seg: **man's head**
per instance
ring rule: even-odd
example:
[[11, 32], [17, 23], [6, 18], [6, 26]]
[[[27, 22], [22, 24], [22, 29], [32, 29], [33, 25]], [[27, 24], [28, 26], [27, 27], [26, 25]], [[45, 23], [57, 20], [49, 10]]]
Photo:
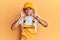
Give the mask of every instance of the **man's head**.
[[25, 4], [23, 9], [24, 11], [27, 15], [31, 15], [36, 12], [34, 11], [32, 3], [28, 2], [26, 3]]
[[35, 14], [35, 10], [32, 8], [25, 8], [27, 9], [23, 9], [26, 14], [29, 15]]

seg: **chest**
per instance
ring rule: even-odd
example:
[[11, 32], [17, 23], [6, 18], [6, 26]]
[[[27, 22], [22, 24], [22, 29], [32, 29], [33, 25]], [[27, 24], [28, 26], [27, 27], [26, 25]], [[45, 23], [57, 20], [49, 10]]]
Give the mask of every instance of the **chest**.
[[31, 16], [27, 16], [24, 21], [26, 22], [23, 22], [27, 25], [32, 25], [33, 21], [33, 17]]
[[35, 20], [32, 16], [29, 16], [25, 17], [25, 18], [20, 20], [20, 24], [22, 25], [26, 24], [24, 25], [31, 25], [35, 23]]

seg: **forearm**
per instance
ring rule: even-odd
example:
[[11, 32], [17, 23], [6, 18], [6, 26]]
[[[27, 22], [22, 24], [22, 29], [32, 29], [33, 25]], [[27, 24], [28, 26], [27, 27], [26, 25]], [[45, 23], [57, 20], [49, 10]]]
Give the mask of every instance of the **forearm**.
[[18, 23], [16, 22], [20, 19], [20, 15], [14, 22], [13, 24]]
[[16, 29], [19, 24], [19, 22], [20, 18], [14, 22], [11, 27], [12, 30]]
[[16, 29], [18, 27], [19, 23], [19, 22], [14, 23], [16, 24], [12, 24], [11, 29], [12, 30]]
[[36, 18], [40, 24], [44, 26], [45, 27], [49, 26], [48, 25], [48, 23], [44, 20], [36, 16]]

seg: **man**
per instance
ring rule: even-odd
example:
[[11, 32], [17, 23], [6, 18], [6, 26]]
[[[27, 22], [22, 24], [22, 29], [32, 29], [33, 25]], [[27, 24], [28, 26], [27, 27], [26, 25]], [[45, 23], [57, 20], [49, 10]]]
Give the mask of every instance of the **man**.
[[40, 17], [35, 14], [35, 9], [34, 11], [33, 6], [30, 2], [26, 2], [28, 3], [25, 3], [23, 10], [22, 9], [21, 14], [18, 18], [12, 25], [11, 29], [14, 30], [16, 27], [17, 29], [17, 27], [19, 24], [21, 28], [22, 40], [36, 40], [36, 36], [38, 23], [39, 23], [45, 27], [49, 26], [47, 25], [49, 24]]

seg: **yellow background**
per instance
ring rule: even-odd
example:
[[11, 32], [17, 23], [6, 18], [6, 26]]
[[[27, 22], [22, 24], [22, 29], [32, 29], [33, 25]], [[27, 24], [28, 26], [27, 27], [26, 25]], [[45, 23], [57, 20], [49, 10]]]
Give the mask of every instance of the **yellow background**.
[[42, 17], [42, 18], [48, 22], [48, 27], [46, 28], [42, 27], [44, 26], [39, 25], [38, 30], [38, 35], [37, 33], [38, 40], [60, 40], [60, 24], [59, 26], [60, 22], [60, 0], [0, 0], [0, 40], [19, 40], [20, 38], [20, 28], [19, 27], [15, 30], [13, 31], [9, 28], [11, 28], [11, 25], [19, 15], [20, 13], [20, 11], [23, 7], [24, 3], [28, 1], [32, 2], [35, 10], [36, 10], [36, 14], [37, 14]]

